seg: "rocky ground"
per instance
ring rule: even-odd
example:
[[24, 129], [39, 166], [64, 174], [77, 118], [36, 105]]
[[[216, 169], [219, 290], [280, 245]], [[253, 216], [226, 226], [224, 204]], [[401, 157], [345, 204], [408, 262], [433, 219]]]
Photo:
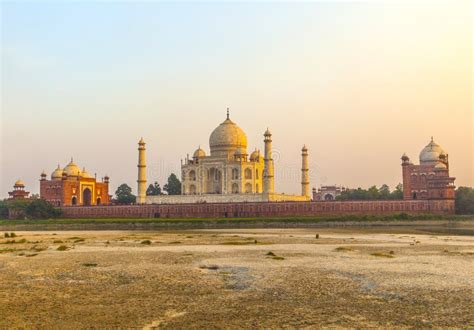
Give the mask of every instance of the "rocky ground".
[[16, 232], [16, 237], [0, 238], [0, 328], [89, 328], [93, 327], [154, 328], [278, 328], [322, 327], [474, 327], [473, 311], [474, 303], [474, 237], [425, 234], [385, 229], [381, 232], [359, 229], [240, 229], [167, 232], [106, 231]]

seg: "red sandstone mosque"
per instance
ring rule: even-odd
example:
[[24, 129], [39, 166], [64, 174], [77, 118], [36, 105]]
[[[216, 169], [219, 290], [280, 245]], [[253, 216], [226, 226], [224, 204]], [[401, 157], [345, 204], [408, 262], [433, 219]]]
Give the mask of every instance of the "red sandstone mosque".
[[97, 181], [96, 177], [88, 173], [84, 167], [82, 171], [74, 162], [72, 158], [70, 163], [62, 169], [60, 165], [52, 172], [50, 181], [47, 178], [47, 174], [43, 171], [40, 182], [40, 198], [44, 199], [56, 206], [80, 206], [107, 205], [110, 203], [109, 188], [109, 177], [106, 175], [101, 182]]
[[455, 199], [455, 194], [454, 177], [450, 177], [449, 172], [449, 163], [448, 154], [431, 138], [430, 143], [420, 152], [419, 159], [420, 165], [411, 164], [409, 157], [405, 154], [401, 157], [402, 163], [403, 185], [405, 200], [419, 199], [426, 200]]

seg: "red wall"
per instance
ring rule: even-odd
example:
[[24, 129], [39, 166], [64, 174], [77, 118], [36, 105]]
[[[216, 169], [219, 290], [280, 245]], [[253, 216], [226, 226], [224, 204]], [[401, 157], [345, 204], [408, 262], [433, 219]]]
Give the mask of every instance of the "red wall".
[[399, 201], [329, 201], [307, 202], [277, 202], [243, 203], [178, 204], [168, 205], [143, 205], [117, 206], [63, 207], [63, 216], [69, 218], [178, 218], [257, 217], [308, 216], [355, 215], [385, 215], [401, 213], [416, 214], [454, 214], [454, 200], [401, 200]]

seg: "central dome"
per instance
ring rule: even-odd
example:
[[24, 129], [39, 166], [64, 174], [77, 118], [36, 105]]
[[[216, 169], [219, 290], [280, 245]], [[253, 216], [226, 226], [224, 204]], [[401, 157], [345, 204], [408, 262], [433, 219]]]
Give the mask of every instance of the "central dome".
[[445, 155], [445, 153], [441, 147], [436, 143], [434, 142], [432, 137], [430, 142], [420, 153], [419, 159], [421, 164], [427, 164], [440, 161], [439, 160], [441, 155]]
[[209, 142], [210, 146], [211, 156], [232, 156], [237, 149], [241, 148], [245, 151], [247, 147], [247, 139], [246, 135], [242, 129], [237, 125], [231, 121], [228, 114], [226, 120], [222, 123], [214, 130], [210, 136]]

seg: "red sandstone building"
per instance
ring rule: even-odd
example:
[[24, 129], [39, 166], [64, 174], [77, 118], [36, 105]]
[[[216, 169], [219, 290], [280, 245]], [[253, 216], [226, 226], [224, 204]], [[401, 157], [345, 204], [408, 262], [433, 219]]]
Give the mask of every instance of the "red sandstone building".
[[7, 193], [10, 195], [9, 199], [27, 199], [29, 196], [29, 192], [27, 191], [25, 191], [25, 185], [23, 181], [19, 180], [15, 182], [13, 191]]
[[109, 188], [109, 177], [105, 176], [101, 182], [98, 182], [95, 177], [89, 174], [85, 169], [81, 170], [72, 160], [63, 170], [60, 166], [51, 174], [51, 179], [47, 181], [47, 176], [44, 172], [41, 174], [40, 187], [40, 197], [45, 200], [56, 206], [74, 206], [78, 205], [82, 206], [107, 205], [110, 203]]
[[432, 138], [430, 143], [422, 150], [419, 156], [420, 165], [411, 164], [409, 157], [405, 153], [402, 157], [403, 187], [404, 191], [404, 200], [410, 200], [418, 199], [425, 200], [438, 200], [455, 199], [455, 194], [454, 177], [450, 177], [449, 172], [449, 164], [448, 155], [439, 145], [434, 142]]

